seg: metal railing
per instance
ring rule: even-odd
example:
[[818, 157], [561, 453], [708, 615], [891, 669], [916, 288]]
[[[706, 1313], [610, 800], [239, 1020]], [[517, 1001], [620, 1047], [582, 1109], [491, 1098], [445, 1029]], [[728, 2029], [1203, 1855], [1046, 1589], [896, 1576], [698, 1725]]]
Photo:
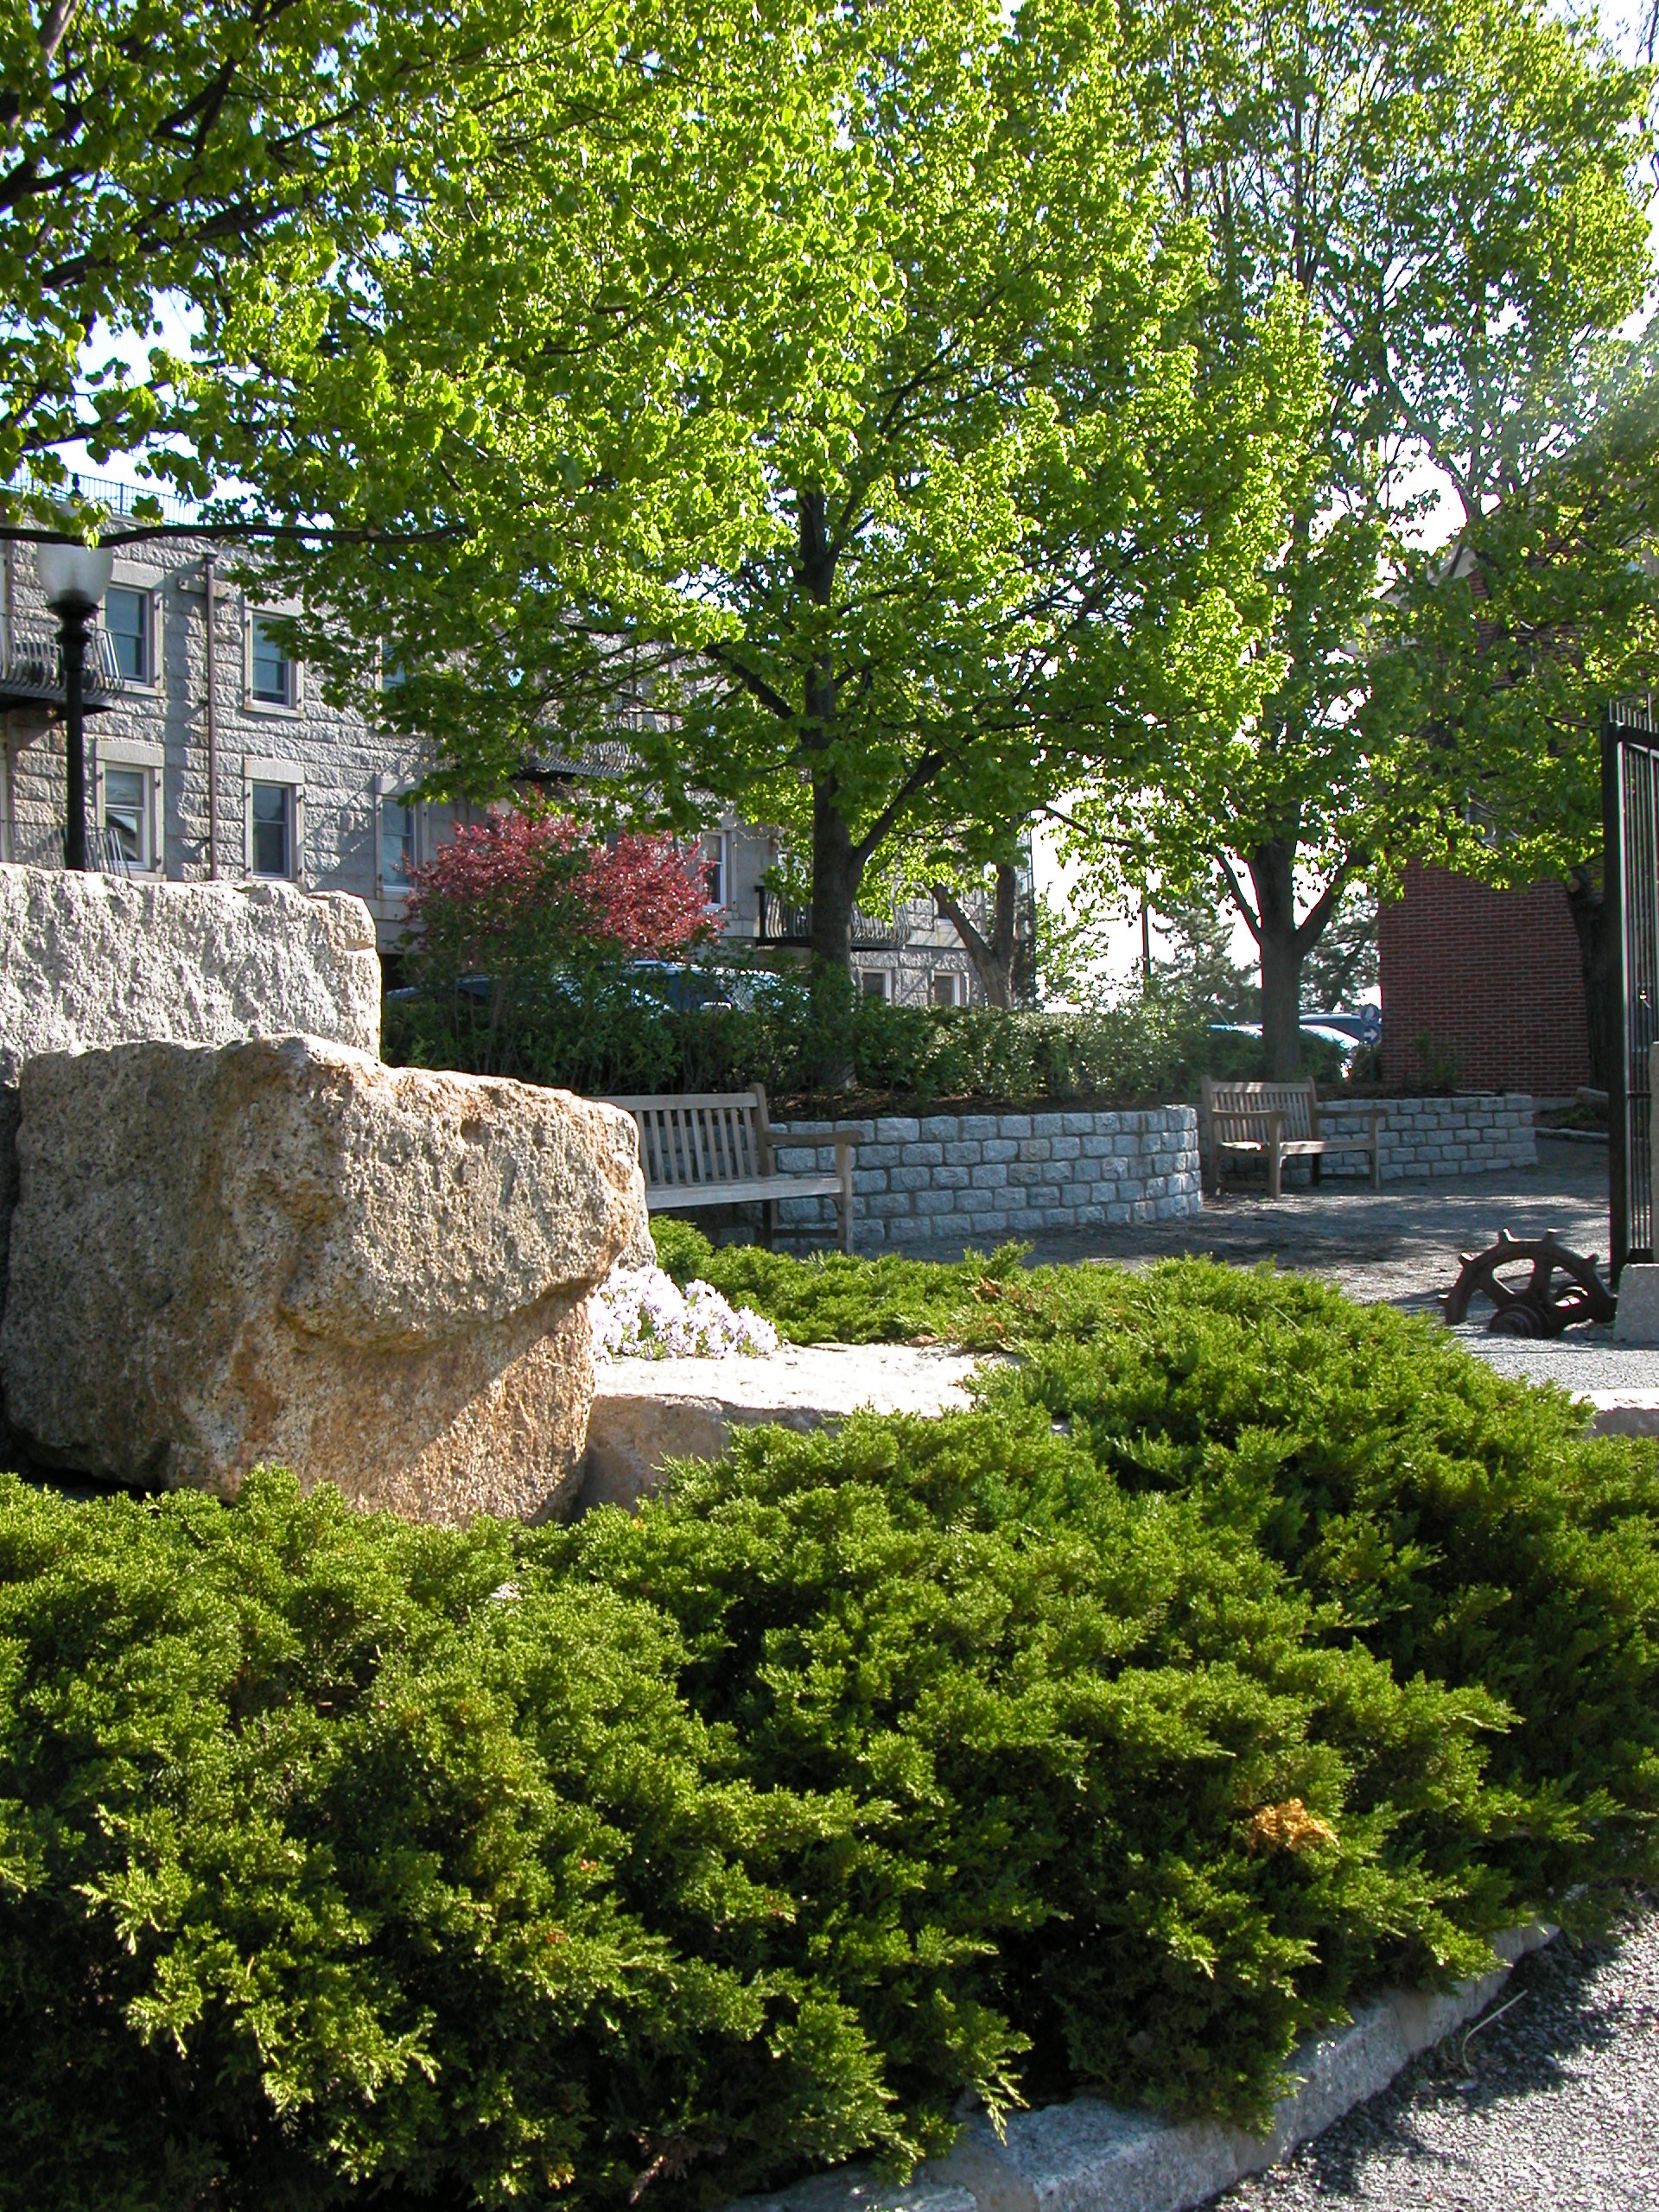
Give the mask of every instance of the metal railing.
[[[17, 618], [0, 626], [0, 702], [36, 701], [62, 704], [65, 698], [64, 669], [58, 625], [46, 619]], [[88, 632], [84, 664], [84, 696], [89, 707], [105, 704], [120, 696], [124, 684], [113, 640], [104, 628]]]
[[[761, 890], [759, 905], [759, 942], [785, 945], [806, 945], [811, 943], [812, 912], [811, 905], [788, 905], [773, 892]], [[887, 916], [872, 915], [856, 907], [852, 915], [852, 941], [855, 947], [868, 949], [892, 949], [903, 946], [909, 938], [909, 918], [902, 908]]]
[[[164, 521], [184, 524], [197, 519], [198, 511], [194, 504], [159, 485], [131, 483], [79, 471], [69, 479], [73, 493], [106, 507], [112, 514], [130, 515], [139, 497], [157, 500]], [[66, 502], [65, 487], [48, 486], [24, 470], [7, 485], [0, 486], [0, 498], [8, 495], [62, 505]]]

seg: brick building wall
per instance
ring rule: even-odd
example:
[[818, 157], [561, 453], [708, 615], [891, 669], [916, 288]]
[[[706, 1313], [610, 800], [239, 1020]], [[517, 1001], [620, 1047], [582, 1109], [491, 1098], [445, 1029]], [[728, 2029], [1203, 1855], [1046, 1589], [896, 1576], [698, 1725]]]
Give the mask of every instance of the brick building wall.
[[1446, 871], [1413, 866], [1407, 872], [1401, 899], [1382, 906], [1378, 921], [1384, 1080], [1409, 1086], [1448, 1077], [1461, 1089], [1563, 1096], [1590, 1080], [1586, 1012], [1577, 937], [1563, 887], [1547, 883], [1520, 893], [1500, 891]]

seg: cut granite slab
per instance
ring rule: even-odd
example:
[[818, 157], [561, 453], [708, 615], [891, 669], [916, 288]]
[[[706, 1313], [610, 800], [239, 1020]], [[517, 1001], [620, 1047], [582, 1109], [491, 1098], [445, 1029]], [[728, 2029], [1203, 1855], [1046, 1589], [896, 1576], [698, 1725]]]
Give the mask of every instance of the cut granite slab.
[[835, 1423], [858, 1409], [931, 1415], [967, 1407], [976, 1357], [933, 1345], [833, 1345], [785, 1348], [767, 1357], [623, 1358], [599, 1363], [580, 1503], [583, 1508], [603, 1503], [631, 1507], [660, 1486], [664, 1464], [674, 1458], [714, 1459], [725, 1452], [734, 1427], [776, 1423], [800, 1431]]

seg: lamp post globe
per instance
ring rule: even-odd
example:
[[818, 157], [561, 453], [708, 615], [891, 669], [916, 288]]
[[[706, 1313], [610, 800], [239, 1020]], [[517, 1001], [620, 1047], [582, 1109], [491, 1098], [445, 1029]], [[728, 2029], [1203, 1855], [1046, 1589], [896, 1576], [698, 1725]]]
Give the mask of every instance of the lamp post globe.
[[36, 550], [37, 578], [48, 607], [58, 618], [65, 689], [66, 777], [65, 865], [71, 871], [87, 870], [84, 724], [84, 656], [88, 626], [111, 582], [113, 562], [112, 551], [70, 540], [41, 543]]

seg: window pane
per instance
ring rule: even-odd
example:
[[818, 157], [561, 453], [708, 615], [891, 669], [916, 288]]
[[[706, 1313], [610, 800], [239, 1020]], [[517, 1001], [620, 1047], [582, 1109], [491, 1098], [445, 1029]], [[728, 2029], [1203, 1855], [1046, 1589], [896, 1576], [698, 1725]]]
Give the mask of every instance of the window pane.
[[252, 868], [257, 874], [285, 877], [291, 875], [289, 826], [291, 817], [291, 791], [287, 785], [254, 782], [251, 790], [252, 832]]
[[289, 705], [293, 700], [292, 664], [270, 636], [264, 619], [255, 616], [251, 624], [251, 694], [256, 702]]
[[702, 842], [701, 866], [704, 886], [704, 897], [707, 904], [717, 907], [724, 905], [723, 837], [718, 833], [706, 834]]
[[134, 589], [111, 586], [105, 594], [104, 620], [123, 675], [130, 681], [147, 683], [150, 677], [149, 646], [149, 595]]
[[954, 971], [938, 971], [933, 976], [931, 994], [934, 1005], [953, 1007], [957, 1003], [957, 978]]
[[403, 799], [385, 799], [382, 805], [382, 880], [386, 887], [401, 889], [407, 887], [410, 869], [415, 860], [415, 806]]
[[147, 773], [142, 770], [108, 767], [104, 773], [105, 827], [114, 832], [129, 867], [143, 868], [149, 865], [147, 846], [148, 817]]
[[865, 969], [861, 974], [861, 984], [863, 995], [868, 997], [885, 1000], [888, 995], [888, 978], [886, 971]]

